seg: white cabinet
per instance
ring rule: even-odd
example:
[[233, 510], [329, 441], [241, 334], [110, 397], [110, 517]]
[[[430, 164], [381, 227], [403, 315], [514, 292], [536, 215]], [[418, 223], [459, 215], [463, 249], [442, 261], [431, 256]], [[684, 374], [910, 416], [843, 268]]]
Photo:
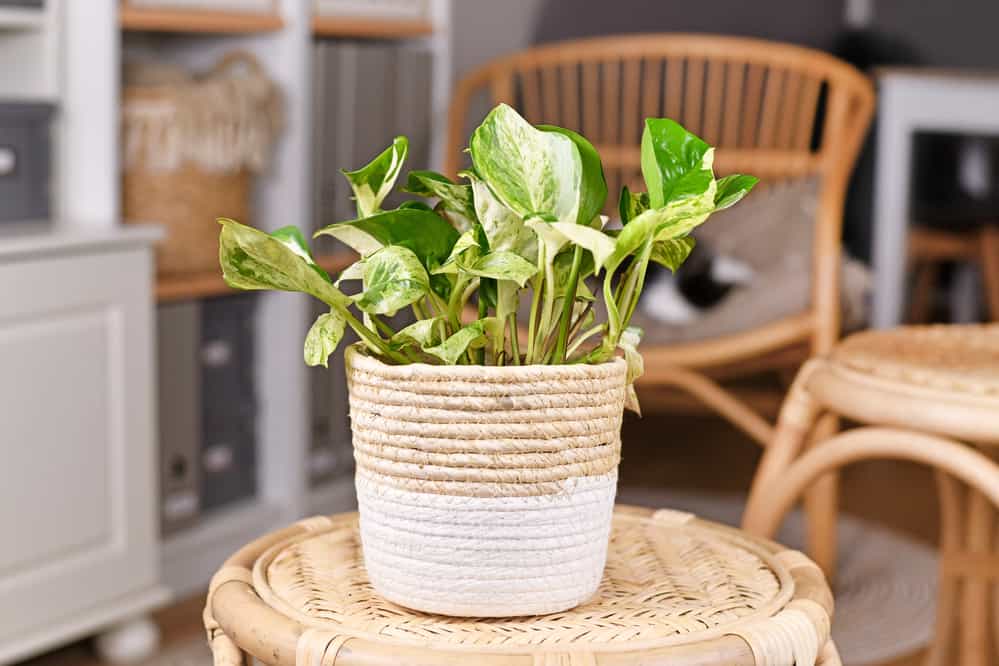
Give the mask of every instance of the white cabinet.
[[116, 230], [89, 234], [57, 232], [0, 238], [0, 593], [0, 664], [59, 642], [97, 631], [142, 612], [163, 599], [158, 570], [159, 559], [153, 403], [153, 323], [151, 234], [140, 230]]

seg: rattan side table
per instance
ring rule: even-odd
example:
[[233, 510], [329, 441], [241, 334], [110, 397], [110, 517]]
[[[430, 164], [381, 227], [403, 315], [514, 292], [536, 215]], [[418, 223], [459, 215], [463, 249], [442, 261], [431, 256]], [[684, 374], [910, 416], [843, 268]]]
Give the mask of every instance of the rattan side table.
[[378, 597], [367, 580], [359, 547], [357, 514], [310, 518], [247, 545], [228, 560], [212, 581], [204, 618], [216, 666], [243, 666], [251, 656], [273, 666], [622, 666], [626, 665], [717, 666], [840, 666], [840, 660], [829, 637], [832, 596], [819, 568], [800, 553], [679, 512], [619, 506], [615, 513], [606, 571], [596, 597], [569, 612], [537, 617], [481, 620], [436, 616], [407, 610]]

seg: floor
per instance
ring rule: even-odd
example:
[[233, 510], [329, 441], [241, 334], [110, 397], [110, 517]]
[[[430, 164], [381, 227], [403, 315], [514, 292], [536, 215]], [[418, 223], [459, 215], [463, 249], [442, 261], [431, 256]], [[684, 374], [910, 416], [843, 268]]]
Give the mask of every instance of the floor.
[[[621, 469], [621, 484], [648, 487], [664, 485], [677, 488], [704, 489], [741, 493], [747, 489], [759, 455], [759, 448], [739, 432], [714, 417], [671, 413], [653, 413], [641, 418], [627, 417], [624, 429], [624, 457]], [[843, 480], [843, 504], [846, 510], [868, 519], [882, 521], [921, 539], [935, 542], [937, 516], [932, 480], [928, 473], [914, 466], [898, 463], [869, 463], [850, 469]], [[157, 612], [156, 619], [161, 626], [164, 647], [168, 648], [201, 635], [201, 611], [204, 601], [199, 595]], [[96, 666], [100, 663], [86, 643], [78, 643], [26, 662], [23, 666]], [[883, 666], [915, 666], [922, 661], [918, 654], [887, 663]], [[202, 666], [202, 664], [179, 664], [175, 666]]]

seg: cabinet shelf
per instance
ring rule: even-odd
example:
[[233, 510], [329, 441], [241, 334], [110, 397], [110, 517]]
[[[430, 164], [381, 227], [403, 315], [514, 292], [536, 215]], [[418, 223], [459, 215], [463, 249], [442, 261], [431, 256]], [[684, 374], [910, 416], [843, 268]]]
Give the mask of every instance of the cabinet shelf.
[[149, 9], [124, 6], [120, 11], [119, 18], [122, 29], [133, 31], [177, 32], [182, 33], [254, 33], [278, 31], [284, 27], [284, 21], [279, 15], [216, 11], [188, 10]]
[[380, 39], [403, 38], [426, 36], [433, 33], [433, 25], [429, 20], [419, 19], [393, 19], [317, 16], [312, 19], [312, 30], [314, 36], [323, 37], [342, 37]]
[[[225, 284], [219, 271], [175, 275], [157, 276], [155, 291], [156, 300], [161, 303], [206, 298], [234, 293], [234, 290]], [[317, 263], [329, 272], [339, 272], [351, 264], [357, 258], [350, 252], [341, 252], [317, 257]]]

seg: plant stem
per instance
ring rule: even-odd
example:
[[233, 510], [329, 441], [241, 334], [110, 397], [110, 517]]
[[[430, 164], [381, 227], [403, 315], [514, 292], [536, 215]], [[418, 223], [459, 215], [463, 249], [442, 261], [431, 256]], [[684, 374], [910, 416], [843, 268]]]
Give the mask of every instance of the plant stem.
[[[528, 330], [528, 348], [525, 363], [532, 364], [534, 357], [538, 310], [544, 281], [543, 273], [539, 273], [532, 286], [532, 299]], [[543, 248], [539, 248], [539, 252], [543, 252]]]
[[566, 355], [566, 348], [579, 276], [580, 267], [583, 255], [583, 250], [579, 245], [575, 247], [566, 290], [563, 296], [563, 303], [553, 360], [553, 364], [560, 364], [564, 362]]
[[382, 334], [391, 339], [395, 332], [384, 322], [375, 315], [371, 315], [370, 318], [374, 323], [376, 327]]
[[515, 311], [509, 317], [509, 323], [511, 339], [511, 351], [514, 365], [520, 365], [521, 363], [519, 345], [519, 332], [517, 326], [517, 315]]
[[333, 305], [344, 318], [347, 324], [367, 343], [378, 350], [385, 357], [397, 363], [406, 364], [407, 360], [405, 356], [390, 349], [377, 333], [373, 331], [364, 325], [345, 307], [341, 305]]
[[[484, 279], [480, 279], [480, 287], [478, 297], [478, 314], [480, 320], [488, 317], [488, 306], [483, 296], [481, 287]], [[485, 364], [486, 351], [484, 346], [476, 351], [477, 360], [478, 364], [483, 365]]]
[[622, 330], [627, 327], [636, 307], [642, 291], [647, 270], [650, 259], [652, 247], [652, 238], [646, 242], [639, 259], [638, 265], [631, 268], [635, 271], [634, 285], [630, 296], [630, 301], [626, 305], [622, 319]]

